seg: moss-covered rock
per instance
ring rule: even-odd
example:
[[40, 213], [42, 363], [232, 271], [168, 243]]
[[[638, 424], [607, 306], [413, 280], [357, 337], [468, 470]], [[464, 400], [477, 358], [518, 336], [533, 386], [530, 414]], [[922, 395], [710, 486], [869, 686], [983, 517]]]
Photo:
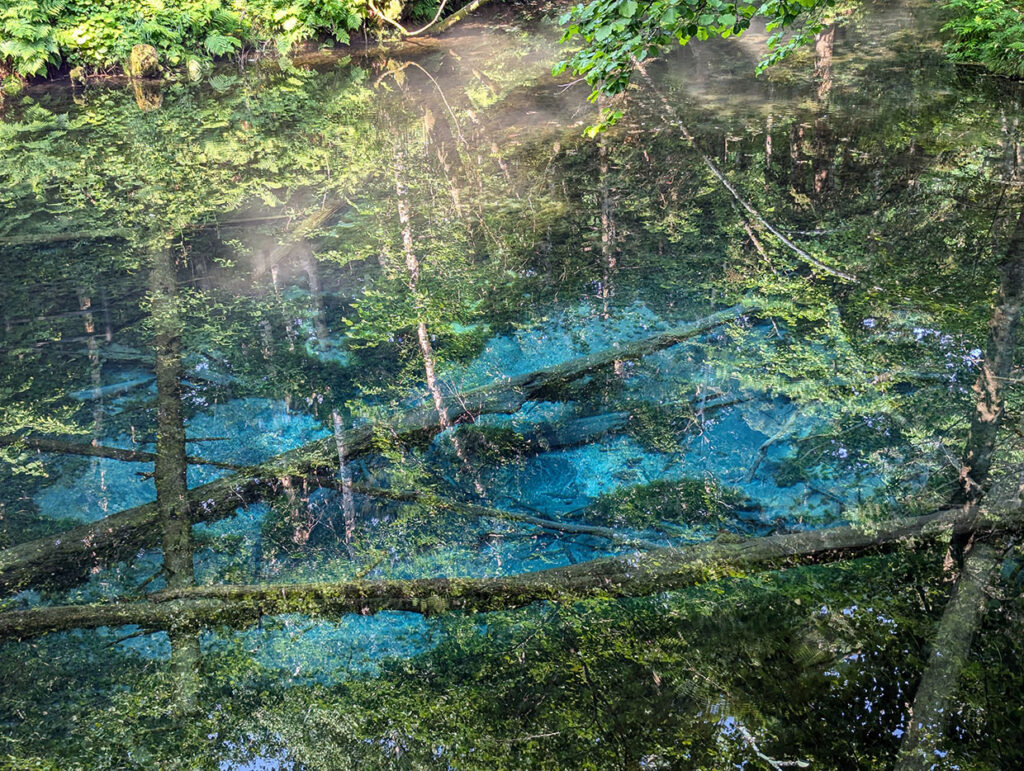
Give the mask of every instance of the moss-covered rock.
[[133, 78], [149, 78], [160, 77], [161, 71], [157, 51], [154, 46], [146, 44], [138, 44], [133, 46], [129, 55], [127, 70], [128, 75]]

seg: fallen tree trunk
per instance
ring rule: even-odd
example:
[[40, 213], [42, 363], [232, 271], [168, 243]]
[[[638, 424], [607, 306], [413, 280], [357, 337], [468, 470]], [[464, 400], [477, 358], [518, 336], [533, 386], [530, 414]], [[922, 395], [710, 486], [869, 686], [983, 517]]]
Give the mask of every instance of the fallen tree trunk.
[[36, 233], [18, 234], [0, 237], [0, 246], [15, 246], [56, 243], [70, 241], [82, 241], [112, 238], [127, 238], [131, 234], [127, 229], [119, 228], [87, 231], [69, 231], [50, 233]]
[[[48, 244], [71, 241], [87, 241], [112, 238], [128, 239], [133, 233], [127, 228], [109, 228], [104, 229], [77, 231], [67, 231], [48, 233], [32, 233], [16, 234], [0, 237], [0, 246], [16, 246], [42, 244]], [[218, 221], [194, 225], [188, 230], [199, 230], [216, 228], [249, 227], [253, 225], [293, 219], [291, 215], [270, 215], [259, 217], [252, 217], [233, 220]]]
[[[118, 460], [127, 462], [154, 463], [157, 455], [151, 452], [89, 444], [58, 439], [12, 436], [0, 437], [0, 447], [20, 444], [28, 448], [51, 454], [69, 454]], [[242, 468], [237, 464], [208, 460], [188, 455], [186, 461], [192, 465], [204, 465], [236, 471]]]
[[[158, 512], [155, 503], [148, 503], [72, 529], [62, 534], [41, 538], [0, 551], [0, 592], [11, 593], [36, 584], [71, 585], [83, 579], [94, 567], [125, 559], [159, 542]], [[442, 405], [448, 425], [474, 419], [480, 414], [515, 413], [526, 401], [545, 398], [574, 380], [621, 360], [635, 359], [698, 336], [757, 309], [737, 306], [643, 339], [489, 385], [447, 399]], [[189, 491], [193, 522], [212, 521], [230, 516], [239, 508], [276, 492], [281, 478], [307, 475], [317, 470], [337, 469], [336, 437], [331, 436], [303, 446]], [[433, 405], [414, 408], [400, 414], [388, 427], [400, 438], [437, 432], [444, 421]], [[348, 459], [372, 450], [376, 426], [364, 425], [341, 432]]]
[[571, 602], [591, 598], [641, 597], [690, 587], [746, 571], [780, 570], [796, 566], [833, 562], [949, 538], [958, 532], [1007, 530], [1024, 524], [1022, 509], [1000, 514], [967, 514], [959, 508], [862, 527], [844, 527], [735, 541], [713, 541], [681, 548], [660, 549], [644, 554], [594, 560], [569, 566], [499, 578], [442, 578], [283, 585], [213, 585], [161, 591], [140, 602], [45, 607], [0, 613], [0, 639], [21, 639], [56, 631], [132, 624], [155, 630], [191, 625], [244, 627], [257, 623], [264, 614], [297, 613], [330, 619], [353, 613], [365, 615], [387, 610], [431, 614], [453, 611], [484, 612], [517, 608], [541, 601]]
[[473, 0], [465, 6], [447, 17], [434, 27], [434, 34], [439, 35], [454, 25], [489, 1], [490, 0]]

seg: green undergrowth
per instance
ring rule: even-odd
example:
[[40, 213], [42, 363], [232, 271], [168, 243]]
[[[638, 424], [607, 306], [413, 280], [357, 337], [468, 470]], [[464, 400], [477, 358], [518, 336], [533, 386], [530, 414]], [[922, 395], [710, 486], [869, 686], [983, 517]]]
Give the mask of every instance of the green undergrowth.
[[[243, 49], [261, 49], [273, 45], [283, 54], [300, 41], [318, 39], [347, 44], [351, 32], [365, 27], [373, 16], [367, 0], [185, 0], [173, 3], [162, 0], [14, 0], [0, 9], [0, 75], [5, 69], [26, 77], [49, 75], [62, 66], [100, 72], [118, 71], [126, 62], [133, 45], [153, 45], [164, 68], [183, 66], [190, 60], [201, 62], [234, 54]], [[376, 4], [390, 18], [432, 18], [438, 6], [431, 0], [405, 4], [396, 0]]]
[[944, 4], [952, 16], [942, 30], [952, 36], [946, 44], [947, 54], [955, 61], [980, 64], [997, 74], [1013, 77], [1024, 77], [1024, 3], [1019, 0], [949, 0]]

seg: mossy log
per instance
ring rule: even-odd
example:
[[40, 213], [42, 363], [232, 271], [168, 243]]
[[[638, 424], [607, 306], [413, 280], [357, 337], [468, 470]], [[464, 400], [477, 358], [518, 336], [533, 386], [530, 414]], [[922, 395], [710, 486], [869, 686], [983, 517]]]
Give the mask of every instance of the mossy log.
[[[56, 535], [37, 539], [0, 551], [0, 592], [8, 594], [38, 584], [69, 586], [85, 578], [95, 567], [128, 558], [159, 542], [158, 512], [155, 503], [148, 503]], [[635, 359], [705, 333], [758, 309], [736, 305], [696, 321], [639, 340], [478, 388], [445, 400], [443, 407], [448, 425], [471, 420], [482, 414], [514, 413], [528, 400], [547, 398], [567, 383], [619, 361]], [[272, 458], [262, 464], [240, 471], [188, 491], [193, 522], [218, 520], [232, 515], [236, 509], [276, 493], [282, 479], [337, 468], [336, 437], [326, 437]], [[436, 433], [444, 421], [433, 405], [415, 408], [399, 414], [388, 426], [399, 438]], [[343, 431], [341, 437], [349, 459], [372, 450], [375, 426], [365, 425]]]
[[543, 601], [572, 602], [586, 599], [642, 597], [752, 572], [831, 562], [949, 539], [954, 533], [1018, 529], [1024, 521], [1021, 509], [1001, 514], [969, 513], [958, 508], [861, 527], [846, 526], [792, 534], [724, 541], [718, 540], [680, 548], [659, 549], [645, 554], [598, 559], [569, 566], [499, 578], [438, 578], [411, 580], [359, 580], [346, 582], [284, 585], [212, 585], [157, 592], [145, 601], [91, 605], [54, 606], [0, 613], [0, 639], [22, 639], [57, 631], [127, 625], [156, 629], [222, 625], [242, 628], [256, 623], [264, 615], [299, 613], [321, 618], [334, 618], [353, 613], [365, 615], [383, 611], [405, 611], [428, 615], [452, 611], [483, 612], [512, 609]]

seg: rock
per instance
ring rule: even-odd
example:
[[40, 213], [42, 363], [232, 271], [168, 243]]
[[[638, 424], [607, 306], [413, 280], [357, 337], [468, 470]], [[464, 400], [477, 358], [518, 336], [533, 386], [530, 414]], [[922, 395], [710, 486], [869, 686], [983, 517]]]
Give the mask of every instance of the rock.
[[161, 72], [157, 52], [154, 46], [146, 44], [136, 44], [131, 50], [128, 63], [128, 75], [133, 78], [148, 78], [159, 77]]

